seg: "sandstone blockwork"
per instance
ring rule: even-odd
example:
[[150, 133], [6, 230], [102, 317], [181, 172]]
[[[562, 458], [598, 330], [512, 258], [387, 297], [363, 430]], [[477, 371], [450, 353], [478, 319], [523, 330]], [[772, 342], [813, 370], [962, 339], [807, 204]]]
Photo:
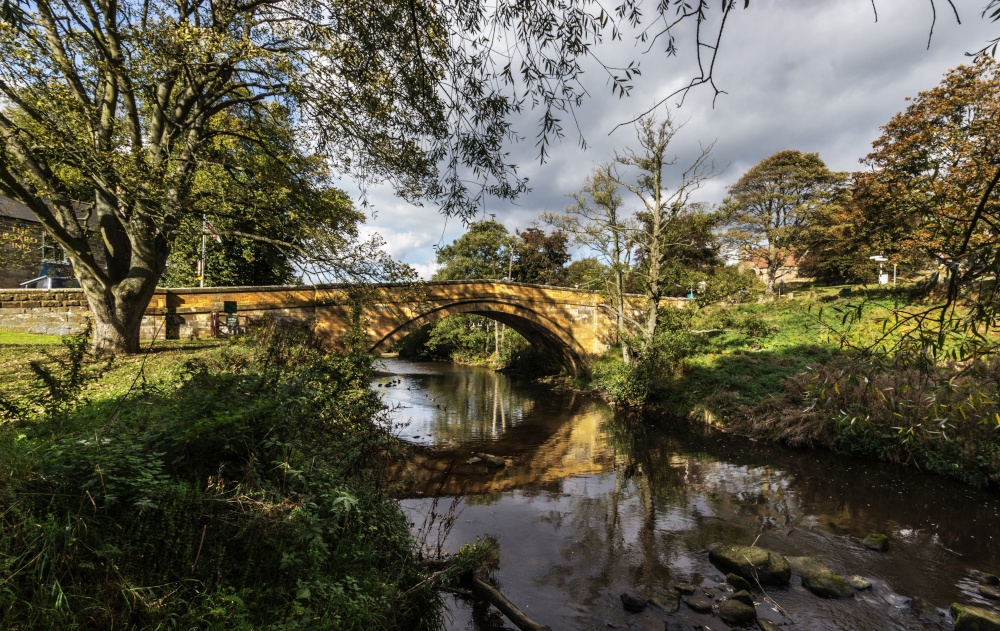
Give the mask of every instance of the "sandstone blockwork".
[[[143, 339], [202, 338], [249, 330], [266, 318], [314, 321], [317, 329], [334, 345], [355, 326], [364, 334], [372, 350], [383, 350], [417, 328], [453, 314], [474, 313], [498, 320], [517, 330], [537, 348], [574, 372], [592, 357], [601, 354], [613, 343], [614, 325], [600, 293], [519, 283], [483, 281], [449, 281], [403, 285], [192, 288], [157, 290], [146, 311], [142, 331]], [[0, 290], [0, 330], [65, 335], [80, 332], [90, 314], [82, 290], [57, 289], [53, 290]], [[635, 310], [643, 309], [636, 296]]]

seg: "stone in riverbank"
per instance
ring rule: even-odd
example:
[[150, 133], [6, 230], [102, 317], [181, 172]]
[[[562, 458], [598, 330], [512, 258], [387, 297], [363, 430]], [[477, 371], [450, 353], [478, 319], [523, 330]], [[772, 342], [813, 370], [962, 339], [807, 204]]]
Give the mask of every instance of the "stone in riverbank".
[[781, 627], [774, 623], [770, 621], [760, 618], [756, 620], [758, 628], [759, 626], [760, 631], [781, 631]]
[[954, 631], [1000, 631], [1000, 615], [991, 611], [977, 607], [962, 605], [958, 603], [953, 603], [950, 607], [955, 618]]
[[841, 577], [833, 573], [831, 569], [823, 562], [813, 557], [804, 557], [789, 557], [788, 561], [795, 572], [801, 575], [803, 586], [810, 591], [818, 596], [826, 598], [852, 598], [855, 590]]
[[749, 581], [758, 581], [763, 585], [787, 585], [790, 579], [791, 569], [785, 557], [778, 553], [756, 547], [729, 545], [721, 545], [710, 551], [709, 556], [710, 561], [723, 572], [736, 574]]

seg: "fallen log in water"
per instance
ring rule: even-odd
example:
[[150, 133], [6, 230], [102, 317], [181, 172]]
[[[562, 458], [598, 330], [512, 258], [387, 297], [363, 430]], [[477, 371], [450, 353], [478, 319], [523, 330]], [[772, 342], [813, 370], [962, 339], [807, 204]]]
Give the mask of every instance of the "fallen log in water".
[[473, 574], [467, 578], [467, 586], [477, 596], [487, 601], [495, 607], [502, 613], [516, 626], [522, 631], [550, 631], [550, 627], [536, 623], [524, 614], [499, 591], [477, 576]]

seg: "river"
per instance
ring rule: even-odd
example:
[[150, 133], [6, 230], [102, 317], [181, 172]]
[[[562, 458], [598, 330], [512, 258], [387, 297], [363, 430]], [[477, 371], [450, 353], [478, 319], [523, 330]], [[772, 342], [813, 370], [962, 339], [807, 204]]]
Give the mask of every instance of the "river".
[[[996, 603], [979, 594], [983, 573], [1000, 574], [1000, 498], [909, 469], [757, 443], [663, 419], [636, 423], [616, 418], [606, 406], [583, 395], [515, 381], [487, 370], [444, 364], [385, 360], [374, 386], [393, 409], [399, 437], [417, 447], [401, 487], [402, 505], [425, 547], [450, 552], [487, 534], [499, 540], [502, 558], [494, 575], [502, 592], [531, 618], [554, 629], [724, 629], [728, 626], [712, 614], [699, 614], [682, 604], [677, 612], [651, 606], [641, 613], [626, 613], [619, 596], [624, 592], [668, 601], [677, 584], [690, 584], [710, 593], [725, 593], [724, 576], [708, 561], [708, 549], [723, 543], [760, 546], [792, 556], [809, 555], [821, 559], [838, 574], [864, 576], [874, 587], [846, 600], [824, 600], [805, 590], [795, 576], [790, 586], [754, 593], [758, 615], [789, 629], [951, 629], [949, 606], [953, 601], [987, 608]], [[495, 610], [447, 595], [447, 630], [513, 629]], [[891, 538], [887, 552], [873, 552], [860, 544], [863, 536], [883, 532]], [[490, 466], [486, 455], [504, 458], [504, 466]]]

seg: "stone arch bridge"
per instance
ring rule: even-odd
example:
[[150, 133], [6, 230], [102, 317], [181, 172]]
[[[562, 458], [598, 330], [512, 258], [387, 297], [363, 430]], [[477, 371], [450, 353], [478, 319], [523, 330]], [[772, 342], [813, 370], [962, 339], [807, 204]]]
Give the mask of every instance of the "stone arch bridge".
[[[317, 328], [334, 341], [350, 330], [353, 322], [359, 322], [372, 350], [384, 350], [419, 327], [455, 314], [474, 313], [503, 323], [522, 334], [538, 350], [571, 372], [576, 372], [592, 358], [604, 352], [613, 341], [615, 329], [612, 314], [599, 293], [583, 290], [502, 281], [473, 280], [398, 284], [158, 289], [145, 313], [142, 336], [146, 339], [157, 337], [197, 338], [211, 336], [226, 319], [226, 307], [234, 308], [241, 327], [254, 318], [269, 316], [281, 319], [315, 319]], [[62, 289], [58, 290], [0, 290], [0, 328], [17, 331], [62, 334], [77, 333], [89, 313], [81, 290]], [[642, 298], [637, 295], [629, 299], [636, 315], [643, 309]]]
[[355, 321], [359, 322], [372, 350], [384, 350], [418, 328], [455, 314], [472, 313], [503, 323], [520, 333], [540, 352], [571, 372], [575, 372], [593, 357], [601, 354], [613, 343], [614, 323], [601, 295], [592, 291], [511, 282], [473, 280], [395, 284], [241, 288], [174, 289], [158, 291], [147, 311], [147, 318], [170, 317], [180, 323], [180, 336], [208, 336], [214, 313], [223, 314], [226, 302], [235, 303], [237, 315], [251, 317], [268, 315], [281, 319], [314, 318], [319, 330], [334, 340], [348, 332]]

